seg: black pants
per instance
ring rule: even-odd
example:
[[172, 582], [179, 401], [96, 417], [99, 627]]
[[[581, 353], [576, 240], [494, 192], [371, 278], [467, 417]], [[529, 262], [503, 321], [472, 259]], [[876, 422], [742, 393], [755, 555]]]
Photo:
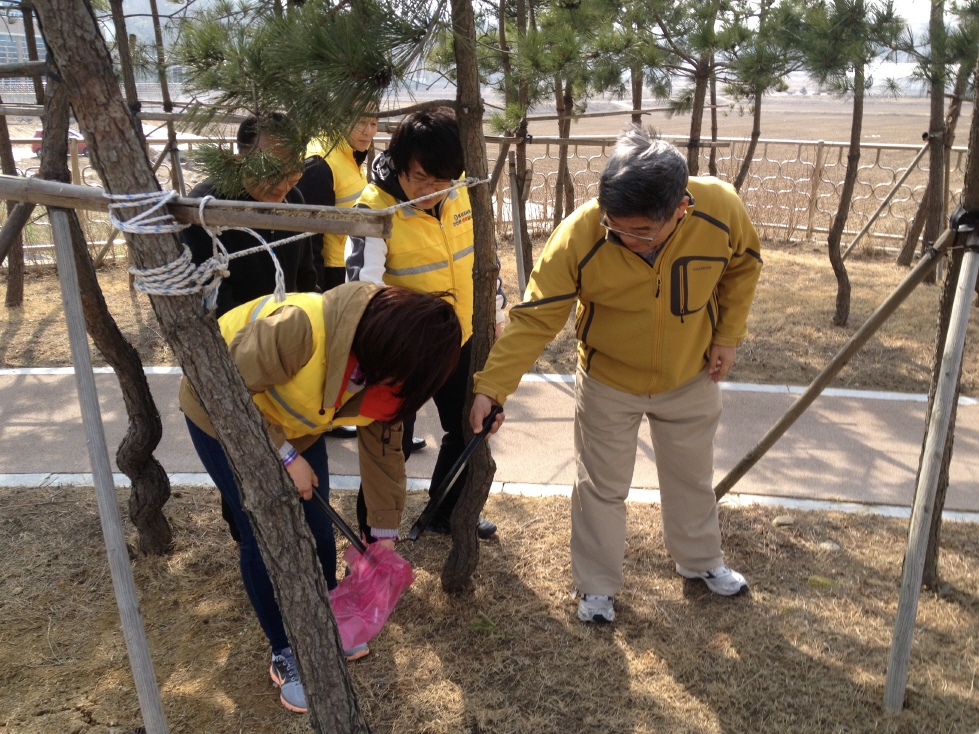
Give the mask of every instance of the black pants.
[[[444, 433], [441, 442], [438, 457], [434, 468], [429, 492], [430, 496], [434, 495], [465, 448], [463, 412], [467, 396], [466, 391], [472, 350], [470, 338], [462, 347], [457, 368], [433, 397]], [[468, 466], [461, 473], [450, 489], [431, 524], [447, 523], [464, 487], [468, 471]], [[367, 510], [361, 486], [357, 500], [357, 516], [361, 532], [370, 540], [370, 529], [367, 523]], [[411, 453], [411, 444], [414, 433], [415, 415], [404, 421], [403, 451], [407, 460]]]

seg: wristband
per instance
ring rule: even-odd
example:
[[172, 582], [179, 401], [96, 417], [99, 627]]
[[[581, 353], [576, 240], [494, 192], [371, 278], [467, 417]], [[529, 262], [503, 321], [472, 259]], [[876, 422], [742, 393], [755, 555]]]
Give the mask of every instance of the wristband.
[[398, 534], [398, 529], [387, 529], [371, 528], [371, 535], [377, 540], [397, 540]]
[[297, 459], [299, 455], [297, 451], [293, 448], [282, 460], [285, 467], [287, 467]]

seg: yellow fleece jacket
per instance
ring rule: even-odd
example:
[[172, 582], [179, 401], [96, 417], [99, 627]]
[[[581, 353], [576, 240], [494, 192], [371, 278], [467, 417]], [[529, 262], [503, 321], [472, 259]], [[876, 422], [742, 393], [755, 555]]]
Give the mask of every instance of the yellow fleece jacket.
[[694, 201], [673, 234], [660, 249], [653, 264], [621, 245], [608, 241], [597, 199], [582, 205], [553, 232], [531, 276], [523, 302], [510, 310], [510, 323], [491, 351], [483, 370], [475, 375], [475, 391], [503, 404], [544, 348], [562, 328], [575, 301], [579, 365], [589, 375], [611, 387], [632, 394], [656, 394], [675, 388], [696, 375], [705, 365], [710, 345], [737, 346], [747, 334], [746, 320], [762, 265], [758, 236], [734, 188], [714, 178], [691, 178], [687, 188]]

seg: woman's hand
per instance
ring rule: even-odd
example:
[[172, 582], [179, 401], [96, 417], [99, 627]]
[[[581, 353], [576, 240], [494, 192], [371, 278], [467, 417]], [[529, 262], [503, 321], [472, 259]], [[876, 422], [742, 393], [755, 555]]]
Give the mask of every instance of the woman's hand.
[[285, 467], [296, 486], [302, 499], [309, 500], [312, 498], [312, 487], [318, 487], [318, 480], [317, 476], [308, 462], [304, 459], [302, 455], [298, 455], [291, 463]]

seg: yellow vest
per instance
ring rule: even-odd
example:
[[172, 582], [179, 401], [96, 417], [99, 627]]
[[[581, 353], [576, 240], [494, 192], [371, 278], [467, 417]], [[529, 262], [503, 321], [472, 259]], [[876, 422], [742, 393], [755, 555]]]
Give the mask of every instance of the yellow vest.
[[[239, 330], [252, 321], [271, 315], [286, 305], [299, 307], [305, 312], [311, 323], [313, 344], [312, 355], [305, 365], [285, 384], [274, 386], [252, 397], [264, 416], [273, 423], [282, 427], [288, 440], [322, 433], [337, 425], [368, 425], [374, 419], [358, 415], [334, 419], [336, 396], [323, 396], [327, 372], [327, 341], [323, 310], [323, 298], [321, 294], [300, 293], [287, 295], [285, 301], [277, 302], [271, 295], [259, 298], [230, 310], [218, 320], [222, 335], [229, 345]], [[344, 391], [341, 401], [341, 407], [356, 394]]]
[[[464, 188], [453, 190], [441, 204], [440, 220], [419, 209], [408, 207], [398, 209], [394, 215], [391, 236], [386, 239], [387, 251], [383, 281], [388, 284], [406, 287], [416, 291], [429, 293], [441, 291], [451, 292], [455, 297], [451, 302], [460, 321], [464, 344], [472, 335], [474, 238], [471, 206], [468, 191]], [[358, 203], [373, 209], [383, 209], [398, 203], [395, 198], [371, 183], [365, 190]]]
[[[336, 207], [350, 208], [354, 206], [367, 184], [366, 168], [356, 162], [353, 150], [345, 139], [330, 150], [328, 144], [320, 140], [313, 140], [308, 147], [306, 153], [307, 157], [318, 156], [323, 157], [332, 171]], [[324, 234], [322, 242], [322, 255], [325, 267], [345, 267], [344, 250], [347, 234]]]

